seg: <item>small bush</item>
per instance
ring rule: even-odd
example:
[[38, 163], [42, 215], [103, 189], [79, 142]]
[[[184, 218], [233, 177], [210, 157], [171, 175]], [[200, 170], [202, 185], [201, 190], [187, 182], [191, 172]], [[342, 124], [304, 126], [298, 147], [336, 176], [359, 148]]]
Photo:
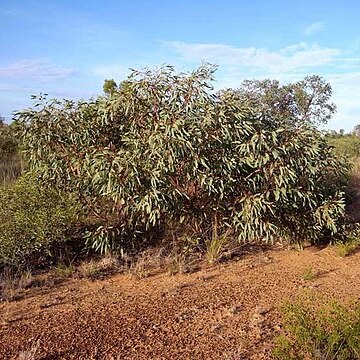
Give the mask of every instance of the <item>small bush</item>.
[[55, 249], [60, 250], [69, 237], [69, 229], [74, 222], [76, 213], [76, 207], [70, 198], [53, 190], [42, 187], [34, 175], [29, 173], [20, 177], [18, 181], [10, 187], [4, 188], [0, 188], [0, 269], [5, 267], [14, 268], [32, 267], [42, 265], [54, 256]]
[[303, 359], [326, 360], [338, 359], [339, 360], [349, 360], [360, 359], [360, 304], [350, 307], [342, 306], [335, 302], [316, 308], [311, 301], [305, 301], [292, 304], [287, 304], [284, 309], [285, 327], [285, 334], [281, 335], [277, 338], [277, 343], [273, 354], [276, 359], [297, 360]]

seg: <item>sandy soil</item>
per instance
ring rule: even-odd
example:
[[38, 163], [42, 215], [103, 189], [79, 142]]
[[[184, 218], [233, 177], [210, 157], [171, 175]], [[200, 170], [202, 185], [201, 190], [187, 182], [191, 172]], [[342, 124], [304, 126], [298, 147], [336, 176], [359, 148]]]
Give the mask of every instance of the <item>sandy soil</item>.
[[[292, 250], [266, 251], [246, 256], [238, 260], [211, 267], [194, 273], [172, 276], [162, 273], [140, 280], [124, 275], [116, 275], [103, 280], [71, 279], [55, 286], [30, 288], [22, 300], [0, 303], [0, 359], [30, 358], [29, 350], [36, 350], [36, 359], [241, 359], [270, 359], [271, 339], [281, 328], [281, 320], [278, 310], [280, 305], [287, 299], [294, 299], [308, 289], [321, 296], [334, 298], [342, 302], [353, 299], [360, 299], [360, 252], [344, 259], [338, 256], [334, 248], [329, 247], [324, 249], [307, 248], [303, 253]], [[315, 276], [313, 280], [304, 280], [304, 273], [311, 268]]]

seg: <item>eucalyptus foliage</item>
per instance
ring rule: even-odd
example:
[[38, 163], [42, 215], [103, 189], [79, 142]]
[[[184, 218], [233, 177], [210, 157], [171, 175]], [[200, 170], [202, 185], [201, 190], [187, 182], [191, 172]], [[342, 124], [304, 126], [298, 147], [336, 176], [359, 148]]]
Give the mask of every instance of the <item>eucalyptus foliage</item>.
[[108, 96], [101, 96], [94, 100], [77, 102], [65, 100], [47, 100], [40, 95], [34, 108], [19, 113], [18, 118], [24, 124], [26, 145], [30, 166], [38, 172], [45, 183], [75, 194], [89, 218], [87, 238], [90, 245], [97, 250], [105, 251], [112, 246], [120, 246], [126, 240], [134, 241], [145, 233], [154, 234], [175, 224], [181, 225], [202, 239], [209, 235], [214, 224], [222, 231], [232, 232], [241, 242], [260, 241], [272, 242], [276, 240], [300, 241], [307, 240], [316, 242], [341, 231], [341, 225], [344, 215], [344, 204], [341, 181], [347, 168], [332, 152], [319, 132], [308, 126], [295, 127], [288, 126], [280, 127], [277, 122], [244, 106], [232, 92], [214, 93], [210, 84], [216, 67], [205, 65], [190, 74], [177, 73], [169, 66], [154, 70], [135, 71]]

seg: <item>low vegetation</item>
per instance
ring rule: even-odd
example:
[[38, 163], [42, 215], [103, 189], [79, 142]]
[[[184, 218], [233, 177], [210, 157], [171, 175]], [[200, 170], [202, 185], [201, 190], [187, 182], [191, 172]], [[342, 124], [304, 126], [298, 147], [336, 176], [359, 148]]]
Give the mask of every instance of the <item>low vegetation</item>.
[[337, 244], [337, 252], [340, 256], [344, 257], [349, 256], [356, 252], [356, 251], [360, 250], [360, 241], [359, 237], [349, 237], [346, 242], [344, 242]]
[[338, 136], [328, 136], [328, 141], [330, 145], [334, 147], [334, 149], [337, 154], [346, 156], [351, 159], [356, 159], [360, 157], [360, 136], [359, 136], [355, 134], [346, 134], [348, 135]]
[[33, 281], [33, 277], [31, 271], [23, 269], [20, 273], [15, 273], [10, 269], [6, 269], [0, 272], [0, 301], [12, 301], [17, 300], [21, 297], [21, 293], [26, 289], [31, 286]]
[[307, 299], [296, 303], [289, 303], [284, 309], [284, 334], [277, 339], [277, 345], [274, 351], [274, 355], [275, 359], [294, 360], [298, 359], [329, 360], [335, 359], [342, 360], [360, 359], [360, 305], [345, 306], [334, 302], [321, 306], [316, 306], [314, 302]]
[[58, 258], [66, 247], [66, 243], [71, 237], [70, 230], [75, 222], [76, 207], [70, 197], [48, 188], [42, 187], [35, 175], [28, 173], [19, 178], [17, 182], [7, 188], [0, 188], [0, 269], [9, 268], [15, 269], [44, 266], [49, 263], [51, 259]]
[[310, 268], [306, 268], [303, 272], [302, 278], [307, 281], [309, 281], [313, 280], [316, 276], [312, 267], [308, 267]]

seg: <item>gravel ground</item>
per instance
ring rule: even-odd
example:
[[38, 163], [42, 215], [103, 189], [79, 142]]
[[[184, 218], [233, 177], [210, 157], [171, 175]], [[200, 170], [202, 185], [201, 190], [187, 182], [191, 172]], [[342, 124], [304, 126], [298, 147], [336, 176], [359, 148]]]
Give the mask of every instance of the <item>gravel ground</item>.
[[[360, 252], [344, 259], [337, 255], [335, 248], [329, 247], [321, 250], [310, 247], [300, 253], [293, 250], [267, 251], [247, 255], [238, 260], [203, 269], [194, 273], [171, 276], [163, 272], [141, 280], [124, 275], [115, 275], [102, 280], [68, 279], [59, 284], [29, 288], [18, 301], [0, 302], [0, 359], [225, 359], [271, 359], [272, 338], [282, 329], [278, 307], [288, 299], [293, 300], [307, 289], [321, 297], [334, 298], [341, 302], [360, 299]], [[310, 268], [314, 275], [312, 280], [305, 280], [304, 275]]]

